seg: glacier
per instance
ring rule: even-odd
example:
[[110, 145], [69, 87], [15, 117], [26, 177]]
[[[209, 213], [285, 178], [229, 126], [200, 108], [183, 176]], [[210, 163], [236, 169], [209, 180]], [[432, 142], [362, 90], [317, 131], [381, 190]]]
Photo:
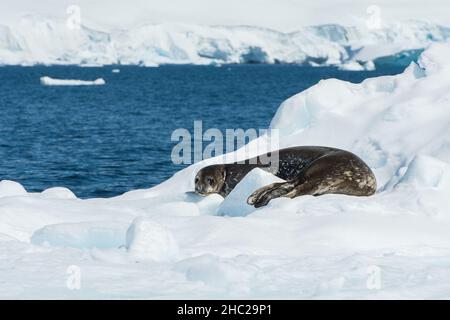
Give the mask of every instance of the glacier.
[[[135, 190], [114, 198], [81, 200], [66, 188], [52, 188], [41, 193], [27, 192], [20, 184], [10, 181], [0, 181], [0, 298], [110, 299], [115, 298], [166, 299], [182, 298], [337, 299], [450, 299], [450, 73], [450, 44], [433, 44], [401, 74], [367, 79], [358, 84], [332, 79], [324, 80], [283, 102], [269, 126], [280, 130], [281, 148], [296, 145], [324, 145], [347, 149], [364, 159], [376, 174], [379, 186], [376, 195], [369, 197], [354, 197], [343, 195], [304, 196], [293, 199], [281, 198], [271, 201], [268, 206], [256, 209], [245, 204], [246, 192], [274, 178], [258, 170], [242, 181], [233, 198], [224, 200], [220, 195], [200, 196], [192, 192], [196, 172], [204, 166], [225, 161], [226, 155], [204, 160], [182, 170], [163, 183], [150, 189]], [[235, 153], [238, 159], [261, 152], [262, 145], [269, 151], [268, 137], [263, 135]], [[66, 286], [73, 270], [79, 270], [80, 288]]]
[[324, 25], [304, 27], [297, 31], [285, 33], [259, 27], [245, 26], [209, 26], [174, 23], [156, 24], [142, 24], [127, 30], [94, 28], [84, 24], [76, 28], [69, 28], [64, 20], [33, 15], [24, 15], [20, 21], [7, 25], [0, 25], [0, 65], [32, 65], [36, 64], [53, 65], [64, 64], [89, 66], [96, 65], [138, 65], [152, 67], [164, 64], [213, 64], [236, 63], [288, 63], [318, 66], [342, 65], [349, 70], [358, 70], [373, 69], [373, 62], [380, 58], [393, 57], [391, 61], [407, 64], [419, 54], [415, 54], [435, 42], [447, 42], [450, 37], [450, 28], [423, 21], [406, 21], [393, 23], [381, 29], [369, 29], [365, 27], [351, 27], [336, 25]]

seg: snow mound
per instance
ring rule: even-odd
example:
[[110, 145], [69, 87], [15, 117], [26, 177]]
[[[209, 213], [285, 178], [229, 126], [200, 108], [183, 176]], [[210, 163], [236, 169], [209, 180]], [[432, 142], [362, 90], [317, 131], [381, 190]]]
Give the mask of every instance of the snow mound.
[[47, 86], [80, 86], [105, 85], [106, 83], [104, 79], [100, 78], [97, 79], [93, 81], [78, 80], [64, 79], [56, 79], [46, 76], [40, 78], [40, 81], [42, 85]]
[[170, 230], [164, 226], [150, 219], [142, 218], [136, 218], [129, 228], [126, 234], [126, 247], [133, 258], [140, 260], [152, 260], [160, 262], [169, 261], [175, 259], [178, 254], [178, 245]]
[[24, 187], [20, 184], [16, 182], [7, 180], [3, 180], [1, 181], [0, 182], [0, 198], [7, 197], [22, 196], [27, 195], [27, 192]]
[[59, 247], [70, 247], [82, 249], [99, 248], [116, 248], [125, 245], [125, 237], [128, 225], [123, 223], [107, 221], [100, 221], [96, 222], [69, 223], [49, 225], [34, 232], [31, 238], [31, 243], [38, 245], [47, 245]]
[[253, 206], [247, 204], [247, 198], [255, 191], [260, 188], [270, 184], [285, 181], [261, 169], [257, 168], [249, 172], [236, 186], [221, 204], [218, 210], [218, 214], [229, 216], [246, 216], [256, 210]]
[[53, 187], [55, 188], [50, 188], [45, 190], [41, 192], [41, 195], [46, 198], [53, 199], [75, 199], [77, 198], [73, 192], [67, 188], [61, 187]]
[[223, 203], [224, 199], [223, 197], [218, 194], [211, 194], [196, 202], [200, 215], [214, 215], [218, 214], [219, 206]]

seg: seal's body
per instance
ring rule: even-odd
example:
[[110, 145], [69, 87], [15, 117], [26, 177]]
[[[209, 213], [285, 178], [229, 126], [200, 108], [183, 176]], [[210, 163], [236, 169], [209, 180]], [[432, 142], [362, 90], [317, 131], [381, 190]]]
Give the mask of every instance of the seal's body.
[[358, 157], [350, 152], [334, 148], [315, 146], [300, 146], [278, 150], [278, 166], [272, 166], [261, 160], [271, 158], [269, 154], [250, 159], [240, 163], [223, 164], [207, 166], [199, 171], [195, 179], [195, 191], [201, 194], [218, 193], [226, 197], [248, 172], [255, 168], [259, 168], [272, 173], [286, 182], [272, 184], [256, 190], [248, 199], [248, 203], [257, 207], [264, 206], [272, 199], [282, 196], [292, 198], [303, 195], [312, 195], [317, 196], [329, 193], [359, 196], [370, 196], [376, 192], [376, 179], [370, 168]]

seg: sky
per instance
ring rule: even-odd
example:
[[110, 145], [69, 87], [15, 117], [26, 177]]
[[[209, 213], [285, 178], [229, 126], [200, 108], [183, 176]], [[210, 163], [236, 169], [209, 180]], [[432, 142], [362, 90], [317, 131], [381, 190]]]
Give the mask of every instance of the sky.
[[[82, 23], [111, 28], [128, 28], [132, 26], [147, 23], [183, 23], [209, 25], [251, 25], [265, 27], [287, 32], [295, 30], [303, 26], [312, 25], [334, 23], [345, 25], [358, 25], [365, 22], [371, 15], [378, 14], [383, 22], [387, 22], [410, 19], [416, 19], [428, 21], [450, 26], [450, 0], [377, 0], [274, 0], [113, 0], [0, 0], [0, 24], [8, 24], [19, 19], [24, 14], [36, 14], [63, 18], [67, 16], [66, 10], [71, 5], [78, 5], [81, 10]], [[367, 12], [368, 8], [375, 5], [374, 11]]]

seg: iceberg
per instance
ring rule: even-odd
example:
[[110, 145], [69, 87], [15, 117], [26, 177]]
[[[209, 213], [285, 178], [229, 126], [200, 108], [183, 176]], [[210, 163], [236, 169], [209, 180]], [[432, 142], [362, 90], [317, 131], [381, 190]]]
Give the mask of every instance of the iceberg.
[[84, 86], [101, 85], [105, 85], [106, 83], [104, 79], [100, 78], [97, 79], [93, 81], [78, 80], [64, 79], [56, 79], [46, 76], [40, 78], [40, 81], [42, 85], [47, 86]]
[[[233, 198], [224, 199], [218, 195], [203, 197], [193, 193], [195, 174], [204, 166], [226, 161], [226, 155], [201, 161], [180, 171], [166, 181], [150, 189], [137, 190], [109, 199], [77, 199], [66, 188], [39, 193], [26, 192], [18, 183], [0, 182], [0, 297], [5, 298], [176, 298], [217, 298], [394, 299], [446, 298], [450, 289], [450, 270], [447, 266], [450, 255], [450, 196], [450, 90], [450, 44], [435, 43], [422, 53], [417, 63], [412, 63], [402, 74], [368, 79], [356, 84], [334, 79], [324, 80], [282, 102], [269, 127], [279, 129], [281, 148], [297, 145], [326, 145], [350, 150], [366, 161], [375, 173], [379, 184], [378, 192], [372, 197], [354, 197], [343, 195], [304, 196], [292, 199], [278, 198], [261, 208], [246, 207], [244, 200], [250, 190], [275, 178], [256, 171], [242, 181]], [[237, 159], [260, 152], [263, 144], [270, 152], [269, 138], [263, 135], [235, 153]], [[65, 288], [67, 267], [77, 265], [82, 272], [82, 287], [75, 292]], [[370, 285], [375, 269], [380, 285], [375, 288]], [[17, 290], [25, 284], [28, 290]]]
[[[170, 23], [158, 24], [144, 24], [125, 30], [99, 30], [86, 25], [81, 25], [80, 29], [73, 30], [66, 27], [66, 21], [39, 16], [27, 15], [19, 22], [4, 26], [0, 25], [0, 65], [31, 65], [35, 64], [96, 66], [103, 65], [137, 65], [147, 67], [155, 67], [162, 64], [208, 64], [217, 65], [233, 63], [291, 63], [321, 66], [361, 63], [372, 61], [378, 63], [377, 59], [390, 57], [399, 54], [393, 61], [399, 61], [405, 65], [418, 57], [414, 52], [420, 52], [434, 42], [447, 42], [450, 37], [450, 28], [422, 21], [406, 21], [394, 23], [380, 29], [370, 30], [364, 27], [340, 26], [335, 24], [304, 27], [297, 31], [287, 33], [260, 27], [244, 26], [206, 26]], [[413, 54], [400, 54], [403, 52], [413, 52]]]

